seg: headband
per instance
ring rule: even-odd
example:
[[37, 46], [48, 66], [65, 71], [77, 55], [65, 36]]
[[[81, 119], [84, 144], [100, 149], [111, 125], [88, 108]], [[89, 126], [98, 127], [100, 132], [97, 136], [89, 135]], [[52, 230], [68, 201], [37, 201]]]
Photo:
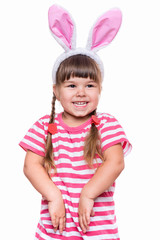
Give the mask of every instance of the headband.
[[60, 55], [57, 59], [53, 67], [52, 74], [53, 84], [56, 84], [56, 73], [62, 61], [72, 56], [79, 54], [86, 55], [93, 59], [98, 65], [100, 69], [102, 76], [103, 81], [104, 71], [103, 64], [100, 58], [96, 53], [97, 51], [106, 46], [112, 41], [118, 32], [121, 25], [122, 17], [121, 11], [117, 8], [112, 9], [106, 12], [99, 17], [91, 29], [89, 33], [88, 39], [87, 43], [86, 48], [76, 48], [76, 27], [71, 15], [66, 10], [61, 7], [57, 5], [53, 5], [49, 8], [48, 15], [49, 27], [53, 36], [60, 45], [64, 48], [65, 52]]

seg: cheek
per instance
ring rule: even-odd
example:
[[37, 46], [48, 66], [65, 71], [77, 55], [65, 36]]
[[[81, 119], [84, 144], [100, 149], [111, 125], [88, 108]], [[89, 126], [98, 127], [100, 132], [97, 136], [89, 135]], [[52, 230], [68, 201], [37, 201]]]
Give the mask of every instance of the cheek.
[[95, 101], [97, 104], [99, 103], [100, 95], [98, 95]]
[[99, 94], [98, 97], [98, 102], [100, 100], [101, 94]]
[[92, 96], [92, 100], [95, 102], [99, 101], [100, 97], [100, 92], [98, 90], [96, 91], [95, 92]]
[[98, 93], [96, 98], [95, 99], [95, 104], [98, 105], [100, 98], [101, 95]]
[[66, 101], [64, 102], [68, 103], [66, 102], [72, 99], [72, 94], [68, 92], [63, 92], [63, 94], [61, 94], [60, 101], [64, 101], [62, 102]]

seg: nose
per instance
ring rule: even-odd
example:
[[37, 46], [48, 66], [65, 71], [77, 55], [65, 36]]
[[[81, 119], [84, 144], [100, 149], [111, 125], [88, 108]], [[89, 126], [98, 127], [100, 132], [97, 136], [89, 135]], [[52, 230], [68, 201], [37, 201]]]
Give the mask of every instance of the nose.
[[77, 90], [76, 96], [80, 96], [81, 97], [86, 96], [85, 89], [84, 87], [79, 87]]

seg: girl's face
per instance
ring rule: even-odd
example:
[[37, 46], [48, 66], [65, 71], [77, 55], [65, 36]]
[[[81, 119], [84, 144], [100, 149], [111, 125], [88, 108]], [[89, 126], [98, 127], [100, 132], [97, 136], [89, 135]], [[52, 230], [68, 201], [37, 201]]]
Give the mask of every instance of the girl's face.
[[86, 120], [90, 117], [90, 113], [94, 111], [97, 107], [99, 101], [101, 89], [101, 85], [97, 83], [93, 80], [89, 78], [72, 77], [68, 80], [66, 80], [58, 86], [54, 85], [53, 88], [54, 93], [56, 96], [57, 100], [59, 100], [64, 110], [64, 117], [69, 120], [72, 121], [85, 119]]

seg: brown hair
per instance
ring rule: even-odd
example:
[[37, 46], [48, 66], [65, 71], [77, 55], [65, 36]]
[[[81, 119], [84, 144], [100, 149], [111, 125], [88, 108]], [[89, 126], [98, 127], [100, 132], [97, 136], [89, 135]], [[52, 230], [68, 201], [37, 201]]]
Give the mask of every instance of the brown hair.
[[[79, 54], [77, 54], [66, 59], [61, 63], [57, 71], [56, 76], [56, 84], [57, 86], [64, 82], [65, 80], [69, 80], [71, 76], [72, 77], [77, 77], [88, 78], [88, 77], [96, 82], [101, 86], [101, 73], [97, 64], [94, 60], [89, 57], [85, 55]], [[99, 142], [99, 133], [97, 128], [93, 122], [91, 128], [87, 136], [85, 141], [84, 150], [84, 158], [91, 168], [93, 165], [93, 159], [94, 159], [96, 154], [97, 154], [103, 159]], [[47, 172], [49, 173], [52, 167], [56, 170], [56, 167], [54, 163], [54, 156], [52, 144], [52, 136], [49, 132], [47, 137], [46, 144], [46, 148], [45, 161], [44, 165], [46, 169]], [[55, 104], [56, 98], [53, 94], [52, 107], [52, 109], [49, 123], [54, 123], [55, 113]], [[95, 115], [96, 113], [96, 108], [91, 114], [91, 115]]]

